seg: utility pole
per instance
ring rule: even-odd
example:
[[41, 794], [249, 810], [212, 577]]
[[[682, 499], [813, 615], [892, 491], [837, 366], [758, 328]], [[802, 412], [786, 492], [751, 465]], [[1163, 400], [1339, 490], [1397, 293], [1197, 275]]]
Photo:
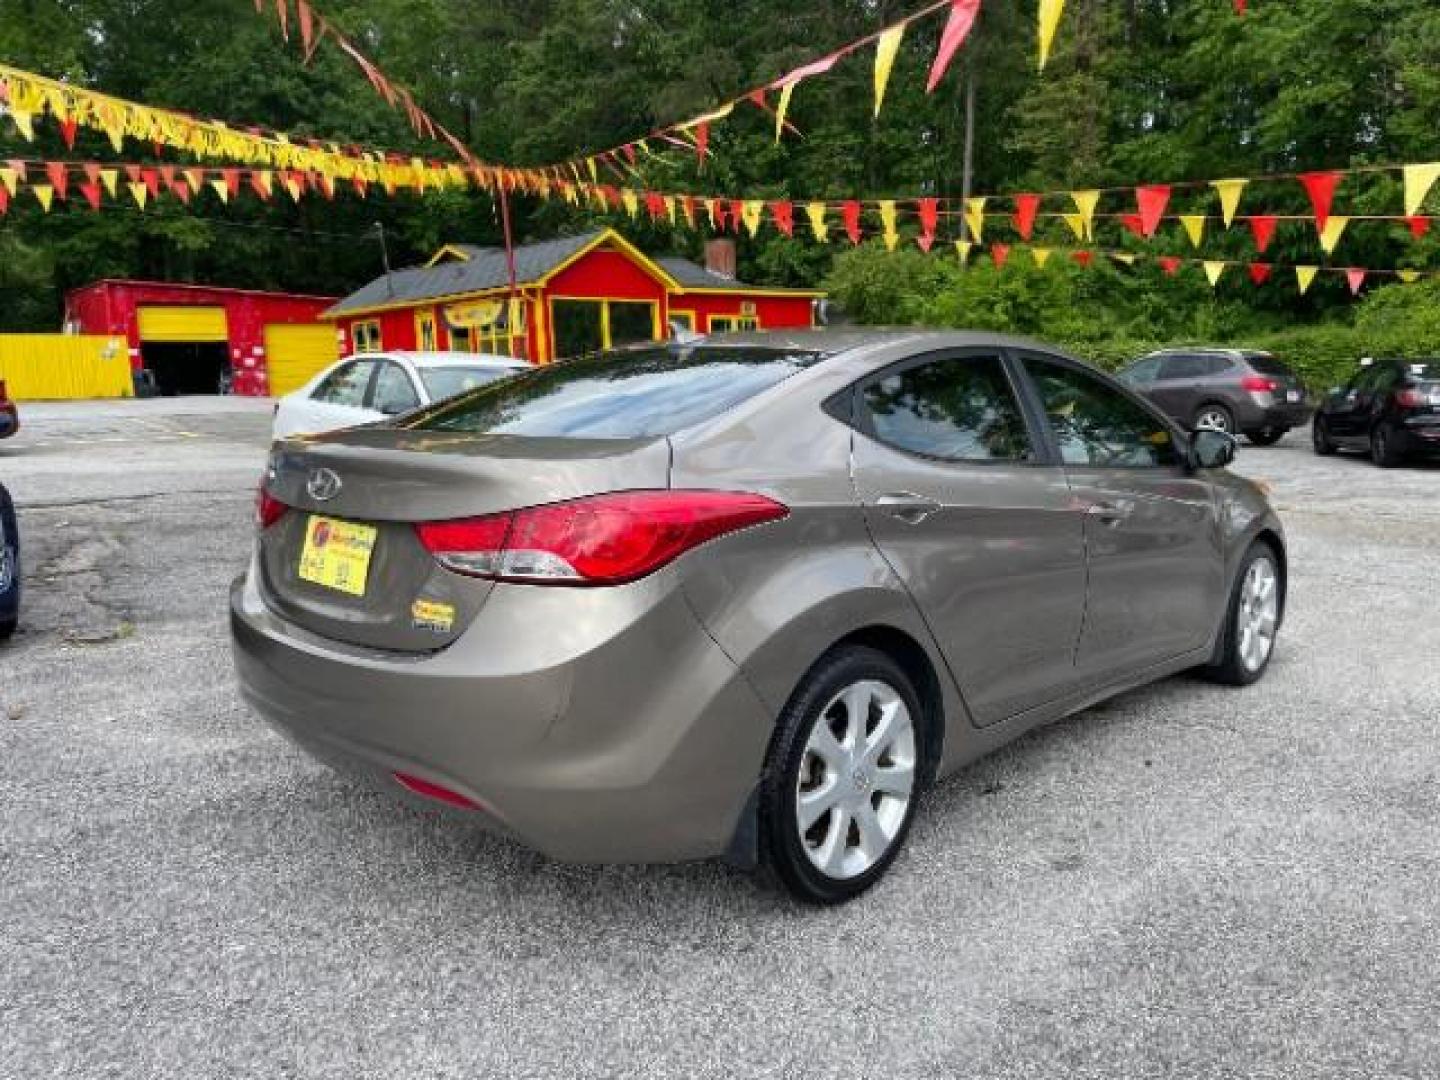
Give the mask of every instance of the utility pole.
[[965, 90], [965, 110], [962, 167], [962, 238], [971, 240], [968, 220], [963, 212], [967, 208], [973, 185], [973, 162], [976, 90], [976, 80], [974, 64], [972, 58], [967, 58]]
[[383, 224], [377, 221], [374, 225], [374, 230], [380, 245], [387, 291], [387, 296], [392, 299], [395, 295], [391, 275], [391, 268], [388, 253], [388, 247]]

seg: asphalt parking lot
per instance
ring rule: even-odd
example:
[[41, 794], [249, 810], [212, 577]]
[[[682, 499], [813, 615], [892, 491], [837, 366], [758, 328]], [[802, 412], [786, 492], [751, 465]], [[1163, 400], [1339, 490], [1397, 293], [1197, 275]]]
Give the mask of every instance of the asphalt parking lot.
[[20, 504], [29, 592], [20, 635], [0, 655], [0, 1077], [824, 1077], [1432, 1077], [1440, 1073], [1440, 618], [1440, 465], [1382, 471], [1355, 457], [1314, 458], [1303, 430], [1270, 449], [1243, 448], [1238, 469], [1272, 482], [1291, 540], [1291, 608], [1273, 668], [1261, 685], [1239, 692], [1176, 677], [1034, 734], [934, 790], [894, 871], [872, 894], [838, 911], [802, 910], [722, 866], [564, 867], [453, 822], [413, 812], [330, 774], [262, 725], [236, 698], [225, 623], [225, 590], [246, 559], [270, 412], [265, 402], [186, 400], [24, 407], [25, 432], [0, 446], [0, 475]]

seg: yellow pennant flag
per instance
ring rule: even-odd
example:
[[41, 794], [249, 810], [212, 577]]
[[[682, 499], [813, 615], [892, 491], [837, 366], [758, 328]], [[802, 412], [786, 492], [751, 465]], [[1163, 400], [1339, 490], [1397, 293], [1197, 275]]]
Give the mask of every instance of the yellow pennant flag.
[[956, 240], [955, 245], [960, 261], [963, 265], [967, 263], [975, 244], [966, 240]]
[[638, 215], [639, 199], [637, 192], [627, 188], [621, 192], [622, 203], [627, 213], [633, 218]]
[[118, 170], [110, 169], [102, 169], [100, 172], [100, 180], [112, 199], [117, 195], [118, 176]]
[[1040, 0], [1038, 8], [1039, 66], [1042, 71], [1047, 63], [1056, 31], [1063, 12], [1064, 0]]
[[1301, 295], [1305, 294], [1313, 282], [1318, 271], [1318, 266], [1298, 265], [1295, 269], [1299, 291]]
[[1428, 193], [1440, 175], [1440, 162], [1434, 163], [1403, 166], [1404, 198], [1406, 216], [1413, 216], [1418, 214]]
[[892, 70], [903, 39], [905, 27], [901, 24], [884, 31], [878, 39], [874, 75], [874, 116], [879, 116]]
[[196, 168], [190, 168], [183, 171], [192, 191], [199, 192], [204, 186], [203, 176], [204, 176], [203, 170]]
[[33, 123], [33, 114], [27, 111], [17, 110], [13, 106], [10, 110], [10, 116], [26, 141], [33, 142], [35, 137]]
[[1113, 260], [1127, 266], [1133, 266], [1137, 260], [1137, 256], [1131, 253], [1115, 252], [1111, 256]]
[[11, 197], [15, 196], [18, 184], [18, 176], [14, 169], [4, 168], [0, 170], [0, 182]]
[[31, 190], [35, 197], [42, 207], [45, 212], [49, 212], [53, 203], [54, 193], [53, 185], [41, 183], [31, 185]]
[[1420, 275], [1419, 271], [1412, 269], [1403, 269], [1396, 272], [1399, 280], [1405, 283], [1413, 283], [1419, 279]]
[[748, 200], [743, 203], [742, 210], [743, 221], [752, 239], [757, 236], [763, 218], [764, 200]]
[[789, 82], [782, 87], [776, 111], [775, 140], [777, 144], [781, 141], [786, 117], [796, 82]]
[[1041, 247], [1032, 247], [1030, 250], [1032, 256], [1037, 267], [1043, 268], [1050, 257], [1052, 253], [1052, 249]]
[[826, 206], [824, 202], [812, 201], [807, 204], [806, 210], [813, 233], [818, 242], [828, 242], [828, 224], [826, 218]]
[[222, 179], [214, 179], [209, 182], [210, 186], [222, 203], [228, 203], [229, 199], [229, 193], [227, 183]]
[[1070, 195], [1079, 213], [1084, 234], [1080, 239], [1094, 239], [1093, 220], [1101, 193], [1097, 190], [1072, 191]]
[[143, 182], [131, 182], [127, 185], [130, 192], [140, 209], [144, 209], [148, 199], [148, 190], [146, 186]]
[[1227, 265], [1224, 261], [1205, 261], [1203, 264], [1206, 277], [1211, 285], [1215, 288]]
[[1060, 215], [1077, 240], [1086, 240], [1085, 222], [1084, 217], [1078, 213], [1065, 213]]
[[719, 223], [718, 219], [719, 205], [719, 201], [714, 198], [706, 198], [704, 201], [706, 210], [712, 231], [719, 231]]
[[1210, 184], [1219, 195], [1224, 226], [1228, 229], [1231, 225], [1237, 211], [1242, 192], [1249, 183], [1248, 179], [1237, 178], [1214, 181]]
[[1320, 244], [1327, 255], [1333, 253], [1350, 219], [1349, 217], [1332, 216], [1327, 219], [1325, 226], [1320, 232]]
[[881, 200], [878, 205], [883, 228], [883, 237], [888, 250], [893, 251], [897, 247], [900, 238], [897, 227], [897, 208], [894, 200]]
[[1202, 243], [1206, 219], [1204, 215], [1180, 215], [1180, 221], [1193, 246], [1198, 249]]
[[968, 228], [971, 240], [975, 242], [983, 241], [984, 217], [984, 211], [987, 199], [985, 196], [968, 198], [964, 214], [964, 220]]
[[299, 202], [302, 195], [302, 191], [300, 183], [292, 177], [284, 177], [284, 186], [294, 202]]
[[591, 157], [586, 159], [586, 165], [592, 183], [598, 183], [598, 170], [595, 158]]

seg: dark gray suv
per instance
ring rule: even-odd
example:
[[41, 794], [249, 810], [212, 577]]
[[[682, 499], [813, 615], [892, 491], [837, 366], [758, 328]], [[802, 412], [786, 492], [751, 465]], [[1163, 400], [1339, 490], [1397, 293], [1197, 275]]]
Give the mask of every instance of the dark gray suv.
[[1174, 419], [1191, 429], [1207, 428], [1245, 436], [1255, 444], [1265, 446], [1277, 442], [1289, 429], [1307, 424], [1312, 412], [1302, 380], [1286, 365], [1269, 353], [1246, 350], [1188, 348], [1157, 351], [1142, 357], [1120, 372], [1120, 378], [1152, 401]]

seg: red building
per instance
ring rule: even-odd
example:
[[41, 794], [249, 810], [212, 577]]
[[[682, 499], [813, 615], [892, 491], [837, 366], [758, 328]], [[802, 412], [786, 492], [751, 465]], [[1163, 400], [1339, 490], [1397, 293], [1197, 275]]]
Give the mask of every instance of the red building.
[[813, 325], [815, 302], [824, 294], [811, 290], [753, 287], [734, 280], [734, 248], [728, 241], [713, 242], [707, 250], [707, 268], [678, 257], [648, 257], [611, 229], [521, 246], [514, 250], [515, 288], [512, 296], [508, 258], [504, 249], [448, 244], [425, 265], [384, 275], [327, 310], [323, 316], [336, 322], [346, 352], [389, 350], [458, 350], [517, 356], [538, 363], [621, 344], [665, 339], [674, 323], [701, 333]]
[[70, 292], [65, 300], [67, 332], [121, 336], [128, 342], [132, 370], [149, 369], [164, 393], [215, 393], [225, 370], [232, 372], [235, 393], [250, 395], [280, 395], [296, 388], [341, 354], [334, 326], [321, 321], [320, 314], [335, 303], [335, 297], [307, 296], [192, 285], [116, 280], [104, 280]]

